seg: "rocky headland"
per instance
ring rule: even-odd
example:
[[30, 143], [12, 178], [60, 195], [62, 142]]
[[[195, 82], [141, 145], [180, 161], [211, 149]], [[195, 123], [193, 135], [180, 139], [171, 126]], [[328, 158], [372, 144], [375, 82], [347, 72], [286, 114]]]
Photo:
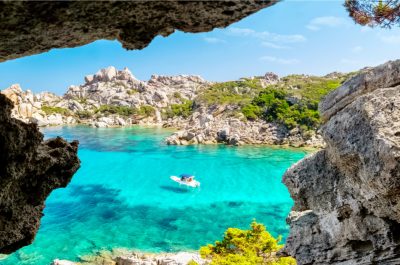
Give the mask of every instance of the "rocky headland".
[[[253, 144], [286, 145], [296, 147], [323, 147], [324, 143], [316, 126], [308, 128], [299, 124], [289, 127], [277, 120], [263, 120], [262, 112], [258, 117], [246, 117], [243, 107], [249, 104], [262, 92], [272, 86], [276, 89], [288, 92], [284, 100], [288, 106], [298, 106], [312, 104], [302, 93], [310, 93], [309, 86], [326, 86], [327, 82], [337, 82], [338, 86], [346, 75], [342, 74], [329, 75], [325, 77], [299, 76], [291, 76], [280, 78], [275, 74], [269, 72], [264, 76], [246, 78], [236, 81], [218, 83], [206, 81], [199, 76], [189, 75], [167, 76], [154, 75], [147, 81], [139, 81], [127, 68], [120, 70], [110, 66], [92, 75], [85, 76], [83, 85], [71, 86], [62, 97], [49, 92], [34, 94], [29, 90], [25, 91], [17, 84], [0, 91], [15, 104], [11, 114], [17, 119], [42, 126], [85, 124], [94, 127], [107, 127], [130, 126], [134, 124], [176, 128], [177, 132], [167, 138], [166, 143], [176, 145], [225, 143], [231, 145]], [[224, 96], [215, 100], [213, 93], [220, 93]]]
[[324, 123], [320, 131], [326, 143], [326, 148], [315, 153], [294, 165], [284, 174], [283, 181], [289, 189], [295, 204], [288, 218], [291, 227], [285, 248], [286, 253], [296, 258], [298, 264], [400, 264], [400, 111], [400, 60], [396, 60], [371, 69], [366, 69], [346, 82], [341, 87], [327, 95], [320, 105], [320, 109]]

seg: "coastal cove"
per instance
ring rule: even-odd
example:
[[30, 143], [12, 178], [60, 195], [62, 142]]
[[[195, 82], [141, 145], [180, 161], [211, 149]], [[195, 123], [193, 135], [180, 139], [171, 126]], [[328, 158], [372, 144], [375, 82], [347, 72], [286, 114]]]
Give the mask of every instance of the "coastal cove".
[[[219, 239], [228, 227], [246, 228], [254, 218], [259, 222], [265, 224], [273, 236], [282, 235], [284, 241], [288, 233], [288, 227], [285, 220], [293, 204], [286, 187], [280, 181], [285, 170], [307, 154], [307, 150], [259, 146], [196, 145], [186, 146], [167, 145], [164, 140], [173, 130], [167, 129], [136, 126], [120, 128], [94, 128], [86, 126], [42, 127], [45, 138], [61, 136], [69, 140], [77, 139], [80, 141], [79, 156], [83, 163], [67, 188], [54, 191], [47, 200], [41, 227], [34, 243], [1, 260], [1, 264], [10, 265], [28, 264], [47, 265], [55, 259], [79, 260], [79, 256], [88, 255], [100, 250], [110, 250], [116, 248], [125, 248], [148, 252], [170, 252], [198, 250], [201, 246]], [[182, 173], [194, 174], [201, 183], [200, 189], [189, 189], [172, 182], [168, 177]]]

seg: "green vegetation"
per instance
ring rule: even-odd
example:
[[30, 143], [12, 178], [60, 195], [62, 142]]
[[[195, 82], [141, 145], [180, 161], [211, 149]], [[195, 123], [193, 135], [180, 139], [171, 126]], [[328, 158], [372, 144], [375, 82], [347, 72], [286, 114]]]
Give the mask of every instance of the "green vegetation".
[[249, 120], [263, 119], [269, 122], [275, 122], [283, 125], [290, 129], [298, 127], [303, 131], [316, 129], [320, 124], [320, 119], [318, 111], [318, 104], [322, 97], [338, 87], [348, 78], [355, 73], [347, 74], [334, 74], [330, 76], [321, 77], [300, 75], [290, 75], [283, 78], [276, 84], [263, 88], [260, 81], [260, 78], [244, 79], [237, 81], [233, 81], [214, 84], [198, 96], [199, 103], [210, 105], [221, 105], [226, 104], [238, 106], [245, 117]]
[[178, 116], [180, 116], [186, 118], [190, 116], [193, 111], [193, 101], [189, 100], [183, 100], [185, 101], [181, 104], [173, 104], [169, 107], [165, 109], [165, 113], [163, 114], [167, 117], [165, 118], [172, 118]]
[[254, 98], [250, 104], [246, 105], [242, 108], [242, 112], [248, 120], [252, 120], [259, 118], [263, 119], [269, 122], [276, 122], [285, 125], [289, 130], [297, 126], [304, 126], [308, 129], [316, 129], [320, 123], [319, 115], [316, 104], [309, 105], [307, 102], [301, 101], [299, 103], [291, 104], [287, 99], [288, 94], [282, 90], [268, 88], [261, 92], [258, 96]]
[[43, 105], [40, 109], [48, 115], [57, 113], [63, 115], [69, 115], [70, 113], [71, 112], [67, 109], [60, 107], [55, 107]]
[[182, 95], [178, 92], [177, 91], [173, 93], [173, 97], [177, 99], [182, 99]]
[[148, 117], [155, 115], [155, 111], [154, 107], [153, 107], [149, 105], [143, 105], [138, 108], [139, 109], [133, 109], [135, 110], [135, 114], [138, 115]]
[[188, 262], [187, 265], [200, 265], [198, 263], [193, 260], [192, 260]]
[[138, 93], [139, 91], [135, 89], [129, 89], [128, 91], [127, 89], [127, 94], [130, 95], [132, 95]]
[[198, 100], [202, 103], [209, 105], [218, 104], [218, 105], [225, 104], [232, 104], [243, 105], [250, 102], [253, 96], [259, 93], [262, 89], [261, 85], [258, 79], [244, 79], [239, 81], [232, 81], [214, 84], [207, 89], [199, 95]]
[[79, 111], [75, 112], [75, 114], [78, 118], [83, 119], [87, 119], [91, 118], [93, 114], [90, 111], [86, 110], [81, 110], [83, 111]]
[[87, 102], [87, 98], [76, 98], [77, 101], [81, 104], [86, 104]]
[[261, 91], [258, 95], [253, 98], [250, 103], [244, 105], [241, 109], [245, 117], [249, 120], [263, 119], [269, 122], [276, 122], [285, 126], [289, 129], [299, 127], [303, 132], [315, 129], [320, 125], [320, 118], [318, 110], [318, 103], [326, 94], [340, 86], [347, 76], [343, 75], [335, 78], [319, 77], [296, 75], [291, 75], [281, 79], [281, 81], [277, 84], [269, 86]]
[[272, 88], [281, 89], [285, 90], [289, 95], [309, 101], [314, 101], [318, 102], [327, 94], [338, 87], [348, 78], [349, 75], [340, 75], [335, 78], [320, 77], [314, 76], [294, 75], [290, 75], [282, 78], [279, 84], [271, 86]]
[[95, 109], [95, 113], [110, 114], [115, 114], [126, 117], [135, 114], [135, 109], [131, 107], [122, 106], [108, 105], [101, 105], [96, 111]]
[[134, 108], [125, 106], [105, 105], [101, 105], [96, 111], [95, 109], [95, 113], [108, 114], [108, 115], [113, 114], [121, 116], [128, 117], [134, 115], [144, 116], [147, 117], [152, 116], [155, 114], [155, 110], [152, 106], [148, 105], [144, 105], [139, 107], [140, 108]]
[[222, 241], [216, 241], [214, 245], [210, 244], [201, 248], [200, 253], [202, 257], [210, 260], [212, 265], [291, 265], [295, 265], [296, 261], [290, 257], [283, 257], [279, 258], [274, 254], [284, 246], [279, 244], [281, 238], [276, 239], [268, 232], [266, 230], [265, 226], [254, 221], [252, 221], [250, 230], [243, 230], [236, 228], [228, 228], [225, 233]]

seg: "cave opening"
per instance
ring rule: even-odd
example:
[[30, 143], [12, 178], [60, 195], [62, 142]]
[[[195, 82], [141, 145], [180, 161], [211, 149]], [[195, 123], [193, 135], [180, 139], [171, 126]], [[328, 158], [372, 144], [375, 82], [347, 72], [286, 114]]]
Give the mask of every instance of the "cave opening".
[[[343, 56], [339, 64], [321, 62], [321, 58], [338, 63], [338, 47], [348, 43], [335, 41], [318, 45], [318, 40], [337, 40], [350, 32], [354, 42], [363, 44], [351, 48], [352, 58], [373, 52], [379, 40], [393, 55], [397, 50], [390, 47], [397, 39], [379, 32], [380, 39], [372, 41], [359, 26], [350, 24], [344, 7], [333, 2], [329, 13], [322, 6], [287, 3], [275, 5], [275, 1], [217, 1], [183, 2], [179, 1], [101, 2], [13, 2], [0, 1], [0, 23], [4, 25], [0, 39], [0, 85], [10, 82], [0, 96], [0, 166], [0, 252], [12, 255], [0, 257], [1, 264], [74, 264], [64, 259], [89, 263], [161, 262], [155, 256], [141, 257], [131, 251], [175, 253], [162, 257], [162, 262], [205, 263], [196, 251], [201, 246], [219, 239], [228, 227], [248, 228], [253, 218], [265, 225], [274, 238], [282, 235], [283, 250], [273, 238], [272, 249], [264, 253], [252, 248], [243, 262], [266, 263], [273, 261], [294, 264], [294, 260], [279, 257], [289, 255], [296, 257], [298, 264], [333, 264], [343, 261], [398, 261], [398, 177], [398, 109], [399, 61], [357, 71], [367, 62]], [[374, 18], [363, 12], [364, 21], [354, 12], [370, 6], [356, 5], [357, 1], [346, 1], [346, 7], [357, 23], [382, 23], [382, 17]], [[232, 234], [247, 238], [263, 231], [264, 227], [252, 222], [250, 230], [227, 230], [223, 243], [229, 241]], [[195, 177], [201, 184], [192, 189], [172, 182], [170, 177], [184, 173]], [[170, 44], [157, 37], [146, 50], [138, 52], [115, 52], [117, 41], [94, 41], [99, 39], [118, 40], [126, 49], [143, 49], [158, 35], [166, 37], [176, 30], [181, 31], [169, 37]], [[280, 6], [286, 10], [287, 23], [274, 25]], [[63, 91], [42, 92], [37, 85], [63, 87]], [[203, 251], [215, 252], [205, 257], [215, 262], [219, 257], [213, 246], [207, 246]], [[59, 48], [86, 45], [81, 48], [52, 50], [48, 53], [22, 59], [17, 58]], [[227, 28], [202, 34], [191, 34], [225, 27], [246, 17], [250, 17]], [[299, 11], [315, 7], [313, 14], [292, 16]], [[225, 248], [238, 258], [244, 258], [227, 243]], [[64, 79], [71, 84], [72, 79], [80, 84], [65, 89]], [[388, 20], [394, 16], [389, 5], [385, 8]], [[188, 70], [208, 76], [181, 75]], [[276, 27], [265, 28], [264, 18]], [[131, 65], [127, 58], [135, 58], [139, 61]], [[266, 6], [269, 11], [252, 14]], [[25, 90], [31, 80], [33, 91]], [[156, 69], [155, 74], [150, 77], [149, 69]], [[160, 76], [156, 70], [166, 69]], [[278, 73], [266, 72], [276, 68]]]

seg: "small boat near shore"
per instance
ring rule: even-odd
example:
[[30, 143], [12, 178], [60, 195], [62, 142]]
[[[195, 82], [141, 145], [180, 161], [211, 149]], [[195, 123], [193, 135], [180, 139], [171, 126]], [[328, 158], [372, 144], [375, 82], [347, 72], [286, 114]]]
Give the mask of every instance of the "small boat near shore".
[[171, 176], [170, 179], [182, 185], [184, 185], [195, 188], [198, 187], [200, 187], [200, 182], [194, 179], [195, 178], [193, 175], [187, 174], [182, 174], [178, 177], [179, 176]]

